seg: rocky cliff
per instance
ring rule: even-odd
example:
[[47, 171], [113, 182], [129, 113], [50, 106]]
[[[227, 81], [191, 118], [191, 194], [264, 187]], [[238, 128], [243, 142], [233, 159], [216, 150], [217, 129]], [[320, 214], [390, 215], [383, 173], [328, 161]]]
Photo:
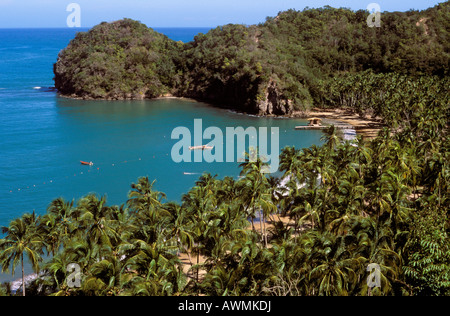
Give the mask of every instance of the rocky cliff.
[[287, 115], [291, 114], [294, 109], [292, 101], [287, 99], [277, 87], [275, 81], [270, 80], [265, 90], [264, 99], [257, 102], [256, 104], [258, 115]]

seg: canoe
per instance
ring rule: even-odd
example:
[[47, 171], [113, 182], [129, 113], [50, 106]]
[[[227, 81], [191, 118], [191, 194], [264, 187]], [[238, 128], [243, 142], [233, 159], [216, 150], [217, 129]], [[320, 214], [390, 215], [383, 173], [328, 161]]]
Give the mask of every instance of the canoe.
[[87, 165], [91, 166], [94, 164], [92, 162], [88, 162], [80, 161], [82, 165]]
[[190, 146], [189, 149], [192, 150], [211, 150], [215, 147], [204, 145], [202, 146]]

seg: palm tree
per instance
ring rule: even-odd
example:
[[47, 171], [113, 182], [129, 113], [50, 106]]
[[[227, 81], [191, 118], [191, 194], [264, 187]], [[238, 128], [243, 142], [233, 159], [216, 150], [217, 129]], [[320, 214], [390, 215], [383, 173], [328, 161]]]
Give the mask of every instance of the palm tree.
[[[266, 273], [272, 273], [271, 268], [266, 257], [270, 253], [261, 244], [257, 242], [257, 235], [253, 231], [243, 230], [237, 230], [230, 239], [224, 240], [221, 246], [223, 249], [222, 253], [227, 254], [218, 263], [212, 266], [205, 277], [205, 282], [204, 287], [209, 291], [205, 294], [216, 295], [242, 295], [245, 293], [254, 294], [256, 278], [265, 278]], [[208, 288], [208, 285], [213, 285], [212, 289]]]
[[369, 145], [365, 142], [363, 140], [359, 135], [357, 138], [357, 146], [356, 148], [352, 146], [351, 150], [353, 150], [353, 154], [352, 161], [353, 163], [357, 164], [359, 174], [360, 178], [363, 178], [365, 170], [366, 170], [368, 164], [370, 164], [372, 160], [373, 152]]
[[[395, 234], [388, 224], [379, 224], [374, 218], [363, 216], [352, 216], [347, 224], [347, 234], [343, 237], [347, 244], [352, 246], [352, 251], [355, 257], [359, 256], [363, 258], [364, 268], [365, 268], [371, 263], [376, 263], [380, 268], [380, 289], [381, 294], [387, 295], [392, 292], [393, 284], [398, 281], [398, 278], [401, 273], [401, 260], [400, 251], [396, 251]], [[372, 295], [372, 291], [367, 284], [367, 278], [362, 277], [360, 281], [359, 293], [363, 295]], [[367, 277], [367, 273], [364, 269], [359, 272], [361, 275]]]
[[290, 238], [285, 238], [276, 243], [272, 243], [273, 248], [269, 249], [273, 252], [273, 271], [272, 275], [277, 277], [271, 277], [272, 286], [268, 286], [263, 292], [273, 294], [280, 296], [301, 296], [307, 294], [307, 278], [310, 268], [307, 266], [306, 262], [308, 255], [305, 248], [298, 241], [298, 239]]
[[3, 297], [10, 296], [11, 290], [11, 288], [10, 283], [4, 283], [6, 284], [1, 284], [0, 287], [0, 297]]
[[[189, 220], [192, 224], [189, 230], [194, 242], [192, 250], [197, 256], [197, 263], [196, 267], [197, 271], [197, 282], [199, 281], [200, 259], [200, 255], [206, 250], [206, 243], [213, 242], [214, 237], [211, 235], [215, 231], [208, 227], [211, 223], [212, 215], [215, 211], [217, 207], [216, 189], [216, 179], [208, 174], [204, 174], [190, 191], [182, 196], [182, 207], [185, 212], [185, 218]], [[209, 228], [210, 235], [206, 232]]]
[[48, 277], [44, 279], [43, 284], [51, 291], [52, 295], [57, 296], [70, 296], [70, 290], [65, 284], [66, 279], [68, 275], [67, 268], [69, 264], [73, 263], [71, 256], [68, 252], [64, 251], [56, 254], [51, 259], [51, 260], [44, 265], [43, 269]]
[[149, 244], [142, 240], [135, 239], [121, 244], [119, 252], [125, 256], [121, 274], [128, 274], [128, 277], [123, 276], [123, 287], [126, 292], [135, 295], [171, 295], [183, 289], [185, 285], [185, 279], [183, 275], [180, 261], [176, 256], [165, 249], [163, 249], [156, 244]]
[[341, 170], [338, 177], [338, 181], [331, 191], [335, 199], [335, 203], [333, 209], [330, 213], [332, 213], [332, 220], [329, 225], [329, 229], [339, 234], [345, 231], [346, 223], [353, 215], [360, 215], [364, 209], [364, 202], [367, 191], [362, 182], [362, 180], [359, 176], [358, 172], [349, 164], [346, 168]]
[[253, 221], [256, 216], [256, 212], [260, 210], [261, 237], [267, 248], [266, 219], [272, 214], [276, 212], [277, 208], [272, 199], [274, 193], [270, 191], [270, 187], [268, 179], [263, 171], [267, 165], [258, 155], [255, 161], [249, 158], [256, 153], [245, 153], [245, 161], [239, 166], [242, 168], [241, 175], [243, 177], [238, 184], [241, 188], [241, 194], [245, 195], [248, 208], [246, 209], [251, 210], [250, 214], [252, 221], [252, 226], [254, 230], [254, 225]]
[[122, 264], [120, 260], [114, 256], [106, 256], [104, 259], [91, 265], [88, 271], [89, 275], [87, 276], [82, 284], [82, 290], [86, 295], [103, 296], [115, 296], [120, 294], [122, 286]]
[[2, 266], [2, 271], [5, 272], [12, 266], [12, 274], [14, 274], [16, 267], [20, 261], [22, 272], [22, 287], [23, 297], [25, 294], [24, 256], [27, 256], [32, 266], [33, 270], [37, 273], [39, 272], [39, 263], [42, 259], [41, 254], [42, 254], [43, 240], [42, 236], [38, 230], [39, 224], [39, 219], [34, 212], [31, 214], [26, 214], [10, 223], [9, 227], [2, 227], [2, 233], [7, 235], [5, 238], [0, 240], [0, 262]]
[[300, 151], [295, 149], [295, 147], [287, 147], [282, 150], [282, 151], [280, 155], [280, 165], [279, 170], [283, 172], [284, 171], [285, 172], [284, 176], [287, 176], [293, 174], [297, 174], [300, 170], [301, 172], [300, 161]]
[[219, 205], [223, 203], [228, 203], [238, 198], [238, 193], [235, 180], [231, 177], [225, 177], [225, 178], [216, 184], [217, 189], [216, 196], [217, 200], [217, 204]]
[[224, 296], [229, 295], [233, 291], [236, 284], [239, 280], [236, 279], [236, 274], [234, 270], [228, 269], [222, 264], [217, 264], [206, 274], [204, 279], [200, 285], [201, 289], [203, 290], [205, 295], [214, 296]]
[[136, 229], [135, 234], [139, 234], [138, 238], [145, 240], [149, 243], [152, 243], [161, 238], [167, 227], [170, 223], [172, 215], [164, 208], [162, 202], [166, 197], [164, 193], [153, 190], [155, 182], [150, 183], [148, 177], [144, 177], [139, 179], [137, 184], [132, 184], [132, 191], [129, 191], [127, 205], [130, 211], [132, 226]]
[[163, 193], [152, 189], [156, 181], [150, 182], [148, 177], [143, 177], [138, 179], [138, 183], [134, 183], [131, 185], [132, 189], [128, 195], [129, 199], [127, 202], [128, 207], [133, 211], [137, 212], [151, 208], [155, 208], [161, 206], [162, 202], [167, 196]]
[[71, 213], [73, 210], [74, 201], [68, 202], [61, 198], [57, 198], [51, 202], [47, 209], [47, 213], [41, 217], [41, 222], [42, 228], [45, 232], [45, 241], [47, 245], [47, 251], [54, 255], [60, 247], [63, 244], [68, 240], [69, 236], [73, 229], [73, 224], [71, 218]]
[[303, 151], [302, 160], [303, 173], [305, 174], [305, 178], [309, 181], [309, 188], [313, 189], [324, 182], [326, 178], [323, 174], [325, 164], [330, 160], [324, 154], [324, 150], [315, 145], [314, 145], [309, 148], [305, 148]]
[[[117, 220], [116, 213], [117, 209], [107, 206], [105, 197], [98, 198], [95, 194], [90, 194], [79, 200], [77, 204], [76, 211], [78, 214], [78, 221], [79, 225], [76, 230], [75, 233], [85, 236], [86, 239], [91, 246], [90, 248], [100, 250], [96, 255], [100, 260], [103, 251], [118, 244], [121, 238], [115, 229]], [[101, 247], [93, 247], [98, 244]]]
[[333, 295], [345, 296], [352, 292], [358, 282], [358, 273], [365, 261], [364, 257], [354, 255], [346, 248], [343, 237], [338, 237], [327, 232], [322, 233], [316, 232], [310, 232], [304, 236], [302, 243], [305, 245], [308, 255], [308, 260], [310, 267], [309, 278], [308, 282], [312, 295], [324, 295], [328, 296]]
[[193, 247], [194, 243], [194, 239], [193, 232], [191, 231], [193, 224], [188, 216], [187, 212], [182, 206], [177, 203], [173, 202], [169, 202], [164, 205], [164, 207], [172, 216], [172, 220], [170, 226], [170, 231], [168, 234], [168, 240], [174, 239], [177, 246], [178, 251], [186, 251], [190, 262], [192, 266], [192, 263], [190, 253]]
[[340, 145], [342, 137], [342, 132], [333, 125], [330, 126], [323, 131], [325, 133], [324, 134], [321, 138], [322, 141], [325, 141], [325, 145], [329, 152], [336, 149], [338, 145]]

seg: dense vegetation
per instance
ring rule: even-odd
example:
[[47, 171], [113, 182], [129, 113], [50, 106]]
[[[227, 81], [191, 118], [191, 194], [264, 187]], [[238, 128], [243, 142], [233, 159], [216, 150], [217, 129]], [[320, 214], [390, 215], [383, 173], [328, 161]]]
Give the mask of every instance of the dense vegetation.
[[129, 19], [125, 19], [117, 22], [100, 24], [87, 33], [81, 32], [71, 42], [67, 48], [60, 53], [58, 62], [54, 65], [55, 79], [55, 85], [61, 93], [72, 96], [108, 99], [132, 99], [153, 98], [162, 94], [169, 92], [173, 79], [176, 75], [176, 70], [173, 61], [172, 55], [177, 53], [177, 43], [137, 22]]
[[[241, 163], [241, 177], [237, 180], [204, 174], [179, 203], [167, 202], [164, 194], [154, 189], [154, 184], [145, 176], [132, 185], [126, 205], [108, 206], [105, 198], [90, 194], [76, 202], [54, 199], [43, 215], [26, 214], [3, 227], [0, 243], [0, 262], [3, 271], [17, 267], [27, 257], [40, 277], [17, 294], [74, 296], [87, 295], [444, 295], [450, 295], [450, 166], [450, 158], [447, 31], [449, 14], [447, 2], [422, 12], [384, 13], [382, 23], [391, 32], [360, 26], [368, 14], [332, 8], [285, 12], [261, 25], [248, 27], [233, 25], [218, 28], [186, 45], [174, 43], [130, 20], [115, 23], [118, 32], [134, 32], [137, 28], [148, 37], [148, 46], [159, 52], [154, 58], [162, 61], [140, 69], [156, 82], [143, 94], [155, 95], [168, 92], [208, 99], [216, 95], [250, 108], [270, 95], [285, 101], [282, 106], [313, 104], [329, 107], [348, 108], [362, 115], [380, 116], [388, 126], [372, 141], [343, 142], [334, 126], [325, 131], [323, 145], [302, 149], [286, 147], [280, 155], [282, 177], [278, 180], [260, 172], [264, 164], [261, 160]], [[108, 30], [112, 25], [103, 24], [86, 34], [80, 34], [60, 56], [56, 69], [68, 67], [81, 76], [92, 64], [77, 69], [77, 50], [95, 49], [87, 43], [102, 39], [101, 30]], [[132, 93], [134, 81], [122, 82], [124, 91], [113, 79], [114, 93], [99, 85], [98, 97]], [[380, 286], [369, 289], [367, 268], [373, 262], [381, 268]], [[111, 49], [124, 48], [118, 59], [133, 55], [132, 50], [114, 36], [107, 42]], [[70, 285], [73, 277], [72, 262], [80, 265], [80, 287]], [[115, 69], [126, 73], [139, 63]], [[7, 284], [0, 289], [0, 294], [10, 295], [10, 290]], [[80, 96], [95, 96], [88, 90], [80, 90]], [[107, 68], [109, 55], [100, 53]], [[94, 62], [85, 54], [86, 63]], [[143, 78], [141, 87], [148, 88]], [[44, 254], [52, 255], [44, 262]]]
[[[315, 88], [318, 93], [316, 97], [321, 107], [332, 108], [349, 109], [363, 117], [368, 116], [380, 118], [386, 126], [396, 128], [410, 126], [416, 112], [422, 113], [423, 106], [436, 111], [444, 109], [440, 104], [449, 101], [449, 77], [429, 76], [413, 77], [396, 73], [376, 74], [370, 70], [354, 74], [349, 73], [337, 76], [332, 79], [319, 81]], [[423, 124], [432, 123], [436, 114], [430, 112], [429, 116], [423, 118]], [[447, 111], [447, 122], [450, 120]]]
[[169, 92], [175, 95], [204, 100], [246, 112], [265, 114], [289, 114], [296, 110], [304, 110], [314, 106], [328, 106], [321, 97], [324, 91], [317, 87], [341, 75], [355, 75], [369, 71], [375, 74], [401, 74], [415, 81], [417, 77], [433, 75], [440, 77], [448, 77], [449, 61], [448, 26], [450, 22], [450, 2], [447, 1], [425, 11], [387, 12], [382, 13], [382, 27], [369, 28], [366, 23], [368, 12], [326, 7], [301, 11], [289, 10], [258, 25], [225, 25], [199, 35], [190, 43], [176, 43], [137, 22], [127, 20], [101, 24], [85, 34], [80, 34], [60, 55], [55, 67], [56, 88], [63, 94], [89, 98], [134, 98], [153, 97]]
[[[52, 201], [44, 215], [25, 214], [3, 229], [4, 239], [0, 240], [0, 262], [4, 271], [21, 263], [26, 256], [40, 277], [25, 289], [29, 295], [331, 295], [450, 295], [450, 245], [448, 235], [450, 231], [450, 184], [448, 116], [448, 98], [437, 98], [430, 104], [417, 103], [406, 122], [394, 133], [385, 127], [373, 141], [343, 142], [333, 125], [323, 134], [324, 145], [302, 149], [284, 148], [280, 157], [280, 169], [284, 174], [280, 180], [261, 173], [262, 161], [242, 163], [240, 180], [227, 177], [222, 180], [205, 173], [184, 197], [181, 203], [166, 202], [164, 194], [155, 190], [147, 177], [132, 185], [127, 204], [120, 206], [108, 206], [105, 198], [90, 194], [75, 203], [59, 199]], [[381, 267], [381, 285], [372, 289], [367, 287], [368, 267], [373, 262]], [[80, 287], [70, 286], [74, 271], [69, 269], [71, 262], [80, 265]], [[419, 100], [426, 97], [426, 90], [418, 89], [415, 97]], [[42, 262], [44, 252], [52, 255], [46, 262]], [[259, 217], [263, 219], [259, 228], [254, 220]], [[404, 88], [410, 84], [406, 81], [399, 83]], [[7, 286], [0, 293], [8, 294]]]

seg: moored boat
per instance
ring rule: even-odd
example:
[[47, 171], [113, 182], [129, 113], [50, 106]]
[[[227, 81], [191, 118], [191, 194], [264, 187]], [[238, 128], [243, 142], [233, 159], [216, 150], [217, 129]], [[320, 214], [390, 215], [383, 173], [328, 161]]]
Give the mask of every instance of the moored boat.
[[215, 147], [211, 146], [204, 145], [202, 146], [190, 146], [189, 149], [192, 150], [211, 150]]

